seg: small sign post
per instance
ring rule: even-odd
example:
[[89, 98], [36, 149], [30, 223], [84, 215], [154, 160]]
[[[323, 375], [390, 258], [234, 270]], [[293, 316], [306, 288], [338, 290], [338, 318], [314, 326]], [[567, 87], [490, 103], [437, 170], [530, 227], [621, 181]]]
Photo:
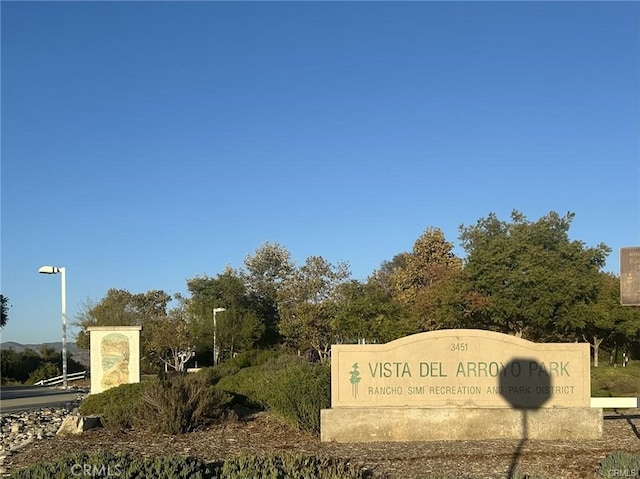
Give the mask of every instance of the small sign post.
[[624, 247], [620, 249], [620, 301], [622, 306], [640, 306], [640, 247]]

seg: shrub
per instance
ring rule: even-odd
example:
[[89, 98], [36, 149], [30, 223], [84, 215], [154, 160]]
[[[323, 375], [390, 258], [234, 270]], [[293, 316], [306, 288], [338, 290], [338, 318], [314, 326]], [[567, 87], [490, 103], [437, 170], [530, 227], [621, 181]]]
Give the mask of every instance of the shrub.
[[630, 396], [634, 396], [640, 393], [640, 368], [631, 365], [625, 368], [619, 367], [602, 366], [595, 368], [591, 367], [591, 392], [593, 397]]
[[303, 363], [281, 371], [270, 382], [267, 391], [267, 404], [272, 411], [286, 421], [302, 430], [316, 433], [320, 431], [320, 410], [330, 408], [330, 366], [318, 364]]
[[18, 479], [75, 479], [79, 477], [117, 477], [140, 478], [175, 479], [180, 478], [208, 479], [214, 477], [213, 467], [193, 458], [169, 457], [171, 456], [134, 458], [127, 454], [104, 451], [99, 453], [87, 454], [76, 454], [57, 460], [36, 464], [13, 472], [12, 477]]
[[609, 454], [602, 461], [598, 470], [598, 474], [602, 477], [634, 477], [640, 475], [640, 454], [636, 454], [620, 451], [616, 451]]
[[260, 366], [248, 367], [234, 375], [223, 378], [218, 382], [217, 387], [244, 399], [247, 405], [255, 407], [266, 407], [282, 419], [300, 429], [311, 432], [318, 432], [320, 425], [320, 410], [330, 407], [330, 369], [329, 365], [312, 364], [293, 356], [279, 356], [266, 362]]
[[255, 349], [246, 351], [240, 354], [231, 360], [234, 363], [241, 369], [246, 367], [259, 366], [269, 361], [274, 360], [278, 357], [284, 355], [276, 351]]
[[204, 376], [195, 375], [176, 377], [168, 381], [152, 383], [142, 392], [142, 417], [146, 428], [153, 432], [173, 434], [178, 434], [192, 431], [214, 420], [222, 418], [225, 410], [225, 405], [230, 401], [230, 397], [223, 392], [212, 387]]
[[344, 460], [304, 456], [296, 454], [257, 456], [240, 456], [225, 462], [207, 464], [197, 459], [168, 456], [134, 458], [127, 454], [103, 451], [91, 454], [76, 454], [60, 459], [37, 464], [17, 470], [11, 476], [17, 479], [74, 479], [78, 477], [108, 477], [174, 479], [242, 479], [295, 477], [301, 479], [364, 479], [371, 476], [371, 472], [355, 466]]
[[267, 350], [249, 350], [239, 354], [234, 358], [225, 361], [217, 365], [203, 369], [199, 374], [201, 374], [208, 378], [211, 384], [216, 384], [223, 378], [234, 375], [243, 369], [251, 367], [259, 366], [269, 361], [275, 360], [279, 356], [283, 354], [275, 351]]
[[101, 393], [90, 395], [83, 401], [79, 409], [80, 415], [100, 415], [103, 425], [108, 428], [119, 429], [128, 429], [137, 425], [141, 411], [141, 398], [143, 391], [153, 383], [132, 383], [118, 386], [107, 390]]
[[61, 373], [59, 368], [54, 364], [50, 362], [45, 362], [35, 370], [29, 374], [27, 382], [29, 384], [34, 384], [39, 381], [52, 378], [60, 375]]
[[233, 375], [223, 377], [216, 383], [216, 388], [233, 394], [234, 397], [248, 407], [265, 408], [267, 407], [266, 383], [263, 371], [260, 367], [248, 367]]
[[253, 479], [257, 477], [267, 479], [292, 478], [303, 479], [347, 479], [366, 478], [371, 476], [371, 472], [355, 466], [344, 460], [325, 458], [295, 454], [286, 454], [281, 456], [277, 455], [255, 456], [244, 455], [225, 462], [222, 467], [220, 478], [229, 479]]

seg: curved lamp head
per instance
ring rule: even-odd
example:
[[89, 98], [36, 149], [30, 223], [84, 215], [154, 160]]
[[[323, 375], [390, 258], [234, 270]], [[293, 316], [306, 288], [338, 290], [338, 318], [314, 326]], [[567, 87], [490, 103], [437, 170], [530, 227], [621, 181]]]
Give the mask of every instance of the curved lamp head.
[[216, 313], [226, 311], [226, 308], [214, 308], [213, 312], [214, 311]]
[[39, 273], [44, 274], [55, 274], [60, 273], [63, 268], [54, 266], [50, 266], [46, 265], [47, 266], [41, 266], [38, 271]]

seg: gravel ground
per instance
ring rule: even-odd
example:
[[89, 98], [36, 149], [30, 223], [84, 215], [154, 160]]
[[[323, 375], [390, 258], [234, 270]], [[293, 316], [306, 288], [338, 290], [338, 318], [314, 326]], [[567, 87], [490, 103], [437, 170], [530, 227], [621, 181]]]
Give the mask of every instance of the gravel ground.
[[[321, 443], [318, 436], [297, 431], [279, 421], [268, 413], [262, 412], [248, 415], [242, 419], [208, 427], [204, 430], [177, 436], [150, 435], [140, 431], [119, 432], [104, 430], [89, 431], [79, 436], [55, 437], [31, 443], [10, 457], [7, 466], [12, 469], [77, 452], [92, 452], [106, 449], [125, 452], [140, 456], [167, 454], [197, 457], [206, 461], [222, 460], [243, 453], [263, 454], [269, 452], [296, 452], [346, 459], [372, 469], [376, 478], [418, 479], [446, 473], [455, 478], [506, 478], [509, 471], [516, 469], [522, 473], [556, 479], [573, 478], [595, 478], [600, 462], [608, 453], [619, 450], [640, 454], [640, 409], [605, 412], [603, 438], [595, 440], [571, 441], [512, 440], [415, 442], [409, 443], [361, 443], [351, 444]], [[622, 471], [617, 477], [638, 477], [639, 471]]]

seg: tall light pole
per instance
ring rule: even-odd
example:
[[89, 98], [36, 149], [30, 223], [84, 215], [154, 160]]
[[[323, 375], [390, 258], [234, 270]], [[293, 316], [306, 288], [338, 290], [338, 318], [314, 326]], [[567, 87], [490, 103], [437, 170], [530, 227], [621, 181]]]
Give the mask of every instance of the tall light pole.
[[213, 336], [213, 361], [215, 366], [218, 362], [218, 355], [217, 340], [216, 336], [217, 334], [217, 330], [216, 313], [226, 311], [226, 308], [214, 308], [213, 311], [213, 321], [214, 325]]
[[62, 362], [63, 388], [66, 389], [68, 384], [67, 377], [67, 359], [66, 336], [66, 286], [65, 267], [47, 266], [40, 267], [38, 272], [42, 274], [61, 274], [61, 294], [62, 316]]

